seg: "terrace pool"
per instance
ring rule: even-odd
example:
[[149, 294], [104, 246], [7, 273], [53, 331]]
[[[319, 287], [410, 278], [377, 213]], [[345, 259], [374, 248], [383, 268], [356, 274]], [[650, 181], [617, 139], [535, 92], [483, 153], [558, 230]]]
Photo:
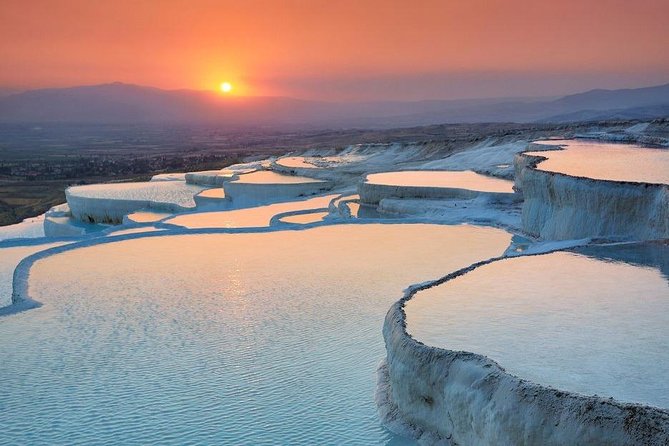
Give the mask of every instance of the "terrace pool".
[[648, 148], [627, 144], [611, 143], [577, 140], [547, 140], [535, 142], [537, 144], [562, 147], [564, 150], [557, 150], [526, 152], [527, 155], [547, 157], [537, 165], [537, 169], [547, 171], [567, 174], [573, 176], [604, 180], [638, 182], [661, 184], [669, 184], [669, 150]]
[[386, 312], [408, 284], [427, 280], [480, 259], [502, 254], [512, 237], [501, 230], [468, 226], [355, 224], [329, 226], [297, 231], [228, 234], [158, 235], [83, 247], [39, 260], [30, 271], [29, 293], [44, 306], [0, 319], [0, 338], [12, 340], [0, 344], [0, 373], [4, 386], [0, 398], [0, 444], [106, 444], [402, 444], [406, 441], [387, 432], [377, 417], [374, 400], [376, 366], [385, 353], [380, 331]]
[[35, 253], [49, 248], [66, 244], [66, 242], [55, 242], [51, 243], [45, 243], [32, 245], [0, 247], [0, 309], [12, 303], [12, 281], [14, 270], [21, 260]]
[[320, 222], [330, 214], [327, 212], [312, 212], [308, 213], [292, 215], [281, 217], [281, 222], [287, 223], [302, 224], [306, 224]]
[[669, 348], [669, 277], [667, 273], [668, 245], [641, 245], [637, 248], [587, 248], [581, 253], [564, 252], [507, 259], [490, 263], [440, 285], [420, 292], [406, 304], [407, 332], [416, 339], [428, 345], [457, 351], [462, 350], [485, 355], [496, 361], [511, 374], [537, 383], [583, 394], [610, 397], [623, 401], [669, 408]]
[[287, 202], [247, 208], [223, 211], [207, 212], [179, 215], [165, 221], [167, 223], [192, 229], [201, 228], [230, 228], [253, 227], [264, 227], [269, 226], [272, 218], [276, 215], [287, 212], [312, 209], [327, 208], [331, 200], [337, 197], [337, 195], [326, 195], [304, 200]]
[[302, 176], [286, 175], [271, 171], [266, 170], [262, 171], [258, 171], [242, 175], [238, 179], [233, 181], [234, 183], [241, 184], [291, 184], [314, 183], [320, 183], [323, 181]]
[[371, 184], [389, 186], [420, 187], [451, 188], [464, 189], [482, 192], [505, 193], [513, 193], [513, 183], [509, 181], [479, 174], [471, 171], [407, 171], [387, 172], [367, 175], [366, 182]]

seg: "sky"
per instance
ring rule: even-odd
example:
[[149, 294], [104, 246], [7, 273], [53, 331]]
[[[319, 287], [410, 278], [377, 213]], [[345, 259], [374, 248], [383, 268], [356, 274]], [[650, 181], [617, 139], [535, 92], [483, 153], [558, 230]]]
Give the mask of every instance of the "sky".
[[669, 82], [669, 0], [486, 0], [276, 0], [161, 0], [157, 1], [129, 0], [99, 1], [83, 0], [0, 0], [0, 91], [96, 84], [117, 81], [169, 89], [216, 89], [224, 80], [232, 83], [236, 95], [272, 95], [335, 101], [448, 99], [521, 96], [552, 96], [598, 88], [621, 88], [647, 86]]

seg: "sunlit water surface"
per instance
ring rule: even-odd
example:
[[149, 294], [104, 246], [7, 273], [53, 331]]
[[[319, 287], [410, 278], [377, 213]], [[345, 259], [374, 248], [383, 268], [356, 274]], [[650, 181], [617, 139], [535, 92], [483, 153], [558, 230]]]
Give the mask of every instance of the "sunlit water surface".
[[205, 190], [198, 194], [199, 198], [200, 197], [219, 199], [224, 199], [225, 197], [225, 193], [223, 188], [213, 188], [211, 189]]
[[285, 223], [306, 224], [320, 222], [330, 214], [327, 212], [313, 212], [309, 213], [301, 214], [286, 216], [281, 218], [281, 221]]
[[137, 223], [147, 223], [156, 222], [166, 218], [173, 214], [170, 213], [153, 211], [142, 210], [131, 213], [126, 216], [129, 221]]
[[367, 176], [366, 182], [373, 184], [394, 186], [427, 187], [455, 188], [472, 190], [484, 192], [507, 193], [513, 193], [513, 183], [510, 181], [483, 175], [470, 171], [398, 171], [373, 174]]
[[43, 307], [0, 319], [0, 373], [4, 390], [0, 395], [0, 444], [385, 444], [401, 444], [407, 441], [390, 435], [378, 421], [373, 400], [376, 382], [375, 368], [385, 353], [381, 332], [384, 316], [408, 284], [426, 280], [505, 251], [511, 236], [501, 230], [466, 226], [376, 225], [333, 225], [309, 230], [246, 234], [188, 235], [143, 238], [78, 249], [40, 260], [30, 272], [30, 293]]
[[348, 208], [351, 216], [358, 217], [359, 215], [360, 208], [360, 204], [357, 202], [351, 201], [346, 203], [346, 205]]
[[271, 171], [264, 170], [242, 175], [241, 174], [238, 180], [234, 180], [235, 183], [269, 184], [284, 184], [307, 183], [317, 183], [323, 181], [302, 176], [286, 175]]
[[339, 196], [334, 194], [311, 198], [306, 200], [286, 202], [248, 208], [223, 211], [207, 212], [179, 215], [164, 222], [192, 229], [199, 228], [231, 228], [254, 227], [264, 227], [269, 226], [271, 220], [275, 215], [287, 212], [312, 209], [327, 208], [331, 200]]
[[541, 144], [564, 146], [564, 150], [529, 152], [527, 154], [540, 156], [549, 158], [538, 164], [537, 168], [541, 170], [568, 174], [574, 176], [605, 180], [639, 182], [662, 184], [669, 184], [669, 149], [660, 149], [646, 148], [634, 145], [576, 140], [549, 140], [537, 142]]
[[[473, 352], [488, 356], [514, 375], [565, 390], [616, 398], [623, 401], [644, 403], [669, 408], [669, 297], [669, 278], [654, 267], [643, 267], [570, 253], [556, 253], [546, 255], [517, 258], [491, 263], [441, 285], [418, 293], [406, 306], [408, 332], [415, 338], [428, 345]], [[661, 253], [669, 254], [669, 247]]]
[[151, 232], [162, 230], [153, 226], [143, 226], [141, 227], [131, 228], [115, 230], [108, 233], [107, 236], [116, 236], [123, 235], [140, 233]]
[[364, 157], [349, 154], [345, 156], [335, 156], [313, 157], [294, 156], [284, 157], [277, 159], [276, 163], [284, 167], [292, 168], [317, 169], [322, 167], [348, 163], [362, 160]]
[[294, 156], [290, 157], [285, 157], [281, 158], [276, 161], [279, 165], [286, 167], [293, 168], [318, 168], [313, 163], [307, 162], [307, 158], [300, 156]]
[[12, 303], [12, 290], [13, 292], [12, 282], [14, 270], [21, 260], [37, 252], [57, 246], [65, 244], [67, 242], [58, 242], [54, 243], [47, 243], [28, 246], [0, 247], [0, 308], [4, 307]]

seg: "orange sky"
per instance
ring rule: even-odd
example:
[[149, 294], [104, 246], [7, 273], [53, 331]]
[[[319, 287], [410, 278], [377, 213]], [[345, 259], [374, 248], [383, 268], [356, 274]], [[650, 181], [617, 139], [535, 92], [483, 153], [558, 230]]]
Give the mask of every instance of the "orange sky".
[[432, 1], [348, 0], [215, 1], [181, 0], [143, 1], [116, 0], [112, 1], [72, 0], [66, 1], [2, 0], [0, 4], [0, 86], [20, 89], [120, 81], [169, 88], [214, 89], [223, 79], [235, 83], [237, 93], [282, 95], [340, 100], [359, 99], [408, 99], [553, 94], [599, 87], [638, 86], [669, 82], [669, 0], [565, 0], [561, 1], [445, 0]]

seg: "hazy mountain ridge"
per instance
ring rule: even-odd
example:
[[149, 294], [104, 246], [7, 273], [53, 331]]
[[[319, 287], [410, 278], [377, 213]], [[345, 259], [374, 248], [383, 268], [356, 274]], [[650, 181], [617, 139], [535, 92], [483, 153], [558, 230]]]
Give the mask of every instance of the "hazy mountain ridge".
[[595, 90], [554, 99], [495, 99], [364, 102], [340, 103], [304, 100], [282, 97], [225, 97], [214, 92], [190, 90], [169, 90], [119, 83], [108, 84], [67, 88], [33, 90], [0, 98], [0, 122], [73, 122], [88, 123], [214, 122], [232, 126], [283, 125], [337, 127], [374, 127], [383, 128], [443, 123], [508, 122], [563, 122], [618, 118], [651, 118], [669, 116], [669, 84], [652, 87], [618, 90]]

